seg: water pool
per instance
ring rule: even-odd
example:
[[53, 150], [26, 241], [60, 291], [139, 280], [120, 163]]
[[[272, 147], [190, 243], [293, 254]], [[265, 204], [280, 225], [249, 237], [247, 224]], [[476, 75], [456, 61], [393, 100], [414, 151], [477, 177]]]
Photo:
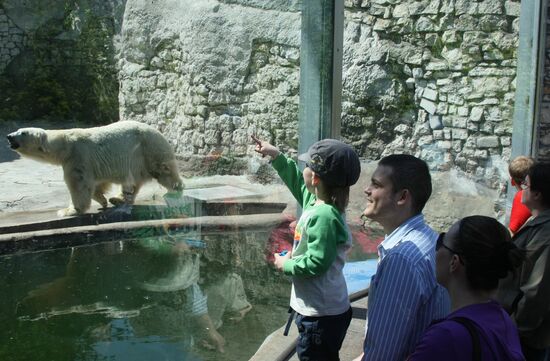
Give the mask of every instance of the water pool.
[[[291, 279], [275, 271], [269, 264], [269, 254], [285, 246], [285, 240], [293, 239], [286, 220], [281, 225], [256, 228], [234, 227], [186, 229], [167, 236], [147, 236], [126, 240], [1, 256], [0, 261], [0, 340], [0, 360], [80, 360], [247, 360], [257, 349], [266, 337], [286, 322]], [[370, 257], [364, 253], [376, 239], [362, 236], [356, 226], [353, 231], [355, 242], [349, 254], [351, 262]], [[347, 274], [354, 287], [365, 284], [374, 268], [372, 264], [366, 267], [358, 264], [347, 265]], [[225, 342], [220, 353], [222, 338]]]
[[[290, 287], [289, 280], [277, 273], [263, 261], [254, 260], [254, 272], [238, 272], [246, 269], [246, 262], [229, 263], [210, 258], [209, 250], [191, 242], [184, 250], [162, 249], [167, 244], [140, 241], [111, 242], [79, 247], [0, 257], [0, 281], [1, 287], [0, 310], [0, 359], [5, 360], [232, 360], [247, 360], [267, 336], [285, 321]], [[231, 236], [225, 236], [225, 247], [218, 243], [217, 248], [231, 248]], [[220, 335], [225, 341], [222, 353], [215, 348], [221, 346]], [[253, 235], [249, 234], [238, 237], [244, 242]]]

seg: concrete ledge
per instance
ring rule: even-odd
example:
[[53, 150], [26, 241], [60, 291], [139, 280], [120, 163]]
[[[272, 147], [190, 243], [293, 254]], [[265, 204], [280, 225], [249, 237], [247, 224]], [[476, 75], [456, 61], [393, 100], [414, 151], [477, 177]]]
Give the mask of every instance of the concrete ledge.
[[0, 224], [0, 234], [4, 234], [62, 228], [119, 222], [140, 221], [156, 219], [179, 218], [184, 218], [204, 216], [215, 216], [244, 215], [282, 212], [287, 205], [286, 203], [266, 202], [233, 202], [229, 201], [219, 202], [205, 202], [199, 201], [190, 207], [172, 207], [160, 205], [134, 205], [125, 211], [120, 208], [111, 208], [72, 217], [57, 218], [56, 211], [24, 212], [12, 213], [8, 219], [2, 219], [4, 224]]
[[287, 361], [294, 355], [298, 337], [298, 333], [297, 328], [293, 325], [291, 325], [288, 336], [283, 335], [285, 325], [275, 331], [267, 337], [253, 356], [248, 361]]
[[[350, 299], [353, 311], [353, 317], [340, 352], [340, 359], [343, 361], [351, 361], [362, 353], [363, 340], [365, 333], [365, 326], [368, 290], [364, 290], [350, 295]], [[290, 328], [288, 337], [283, 335], [285, 325], [275, 331], [267, 337], [257, 351], [248, 361], [297, 361], [298, 357], [294, 354], [298, 338], [298, 332], [296, 327], [293, 323]]]
[[261, 228], [274, 227], [286, 218], [280, 213], [267, 213], [262, 214], [227, 216], [214, 216], [168, 219], [161, 219], [142, 221], [119, 222], [103, 224], [25, 232], [12, 233], [0, 235], [0, 254], [5, 254], [75, 246], [87, 244], [122, 240], [135, 238], [138, 231], [147, 231], [149, 235], [165, 235], [167, 230], [175, 232], [198, 230], [203, 234], [208, 233], [249, 230]]

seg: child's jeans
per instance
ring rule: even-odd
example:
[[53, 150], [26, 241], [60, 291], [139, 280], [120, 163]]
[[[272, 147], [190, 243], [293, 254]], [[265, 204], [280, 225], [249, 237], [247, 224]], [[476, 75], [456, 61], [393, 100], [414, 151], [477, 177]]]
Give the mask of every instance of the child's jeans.
[[299, 332], [299, 338], [296, 351], [300, 361], [310, 361], [339, 360], [339, 351], [341, 347], [352, 317], [352, 310], [351, 307], [347, 311], [339, 315], [318, 317], [306, 316], [297, 313], [295, 321]]

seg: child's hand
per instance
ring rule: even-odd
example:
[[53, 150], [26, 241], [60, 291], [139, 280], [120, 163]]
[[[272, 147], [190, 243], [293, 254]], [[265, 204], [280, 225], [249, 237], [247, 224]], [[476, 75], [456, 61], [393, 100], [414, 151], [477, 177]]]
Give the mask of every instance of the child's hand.
[[276, 147], [265, 141], [262, 141], [252, 134], [251, 136], [253, 140], [256, 144], [255, 151], [265, 156], [267, 155], [274, 159], [279, 155], [280, 151]]
[[274, 264], [277, 270], [282, 270], [283, 268], [283, 264], [284, 264], [286, 260], [290, 259], [292, 255], [292, 252], [290, 251], [289, 250], [286, 254], [282, 255], [280, 254], [282, 253], [275, 253], [274, 256]]

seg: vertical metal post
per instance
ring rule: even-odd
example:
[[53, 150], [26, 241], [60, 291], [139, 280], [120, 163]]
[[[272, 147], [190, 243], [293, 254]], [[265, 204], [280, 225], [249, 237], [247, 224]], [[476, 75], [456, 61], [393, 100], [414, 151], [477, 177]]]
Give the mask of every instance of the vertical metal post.
[[334, 7], [333, 51], [332, 84], [332, 103], [331, 132], [330, 136], [333, 138], [339, 138], [341, 129], [342, 99], [342, 88], [343, 46], [344, 14], [344, 0], [334, 0]]
[[533, 138], [531, 150], [532, 153], [535, 157], [539, 157], [540, 136], [541, 138], [540, 131], [542, 112], [544, 89], [545, 60], [547, 49], [547, 32], [548, 10], [548, 0], [540, 0], [540, 8], [538, 9], [540, 22], [538, 33], [539, 34], [538, 41], [538, 52], [537, 75], [536, 73], [537, 81], [534, 85], [535, 97], [535, 117], [533, 123]]
[[[541, 76], [543, 67], [545, 34], [542, 32], [545, 28], [547, 0], [540, 1], [522, 1], [520, 11], [519, 42], [517, 53], [517, 64], [516, 93], [514, 109], [511, 158], [521, 155], [533, 155], [536, 147], [536, 126], [540, 112]], [[512, 187], [508, 187], [506, 207], [508, 217], [515, 191]]]
[[536, 107], [538, 100], [540, 84], [541, 60], [541, 38], [543, 34], [541, 34], [542, 23], [544, 20], [542, 16], [543, 12], [541, 6], [547, 1], [521, 1], [519, 45], [517, 53], [517, 69], [516, 92], [513, 123], [512, 146], [512, 157], [520, 155], [532, 155], [533, 147], [534, 126], [538, 111]]
[[338, 137], [340, 129], [341, 107], [343, 32], [343, 0], [312, 0], [302, 2], [301, 46], [300, 53], [300, 93], [299, 120], [299, 153], [306, 152], [309, 146], [318, 140], [329, 137]]

